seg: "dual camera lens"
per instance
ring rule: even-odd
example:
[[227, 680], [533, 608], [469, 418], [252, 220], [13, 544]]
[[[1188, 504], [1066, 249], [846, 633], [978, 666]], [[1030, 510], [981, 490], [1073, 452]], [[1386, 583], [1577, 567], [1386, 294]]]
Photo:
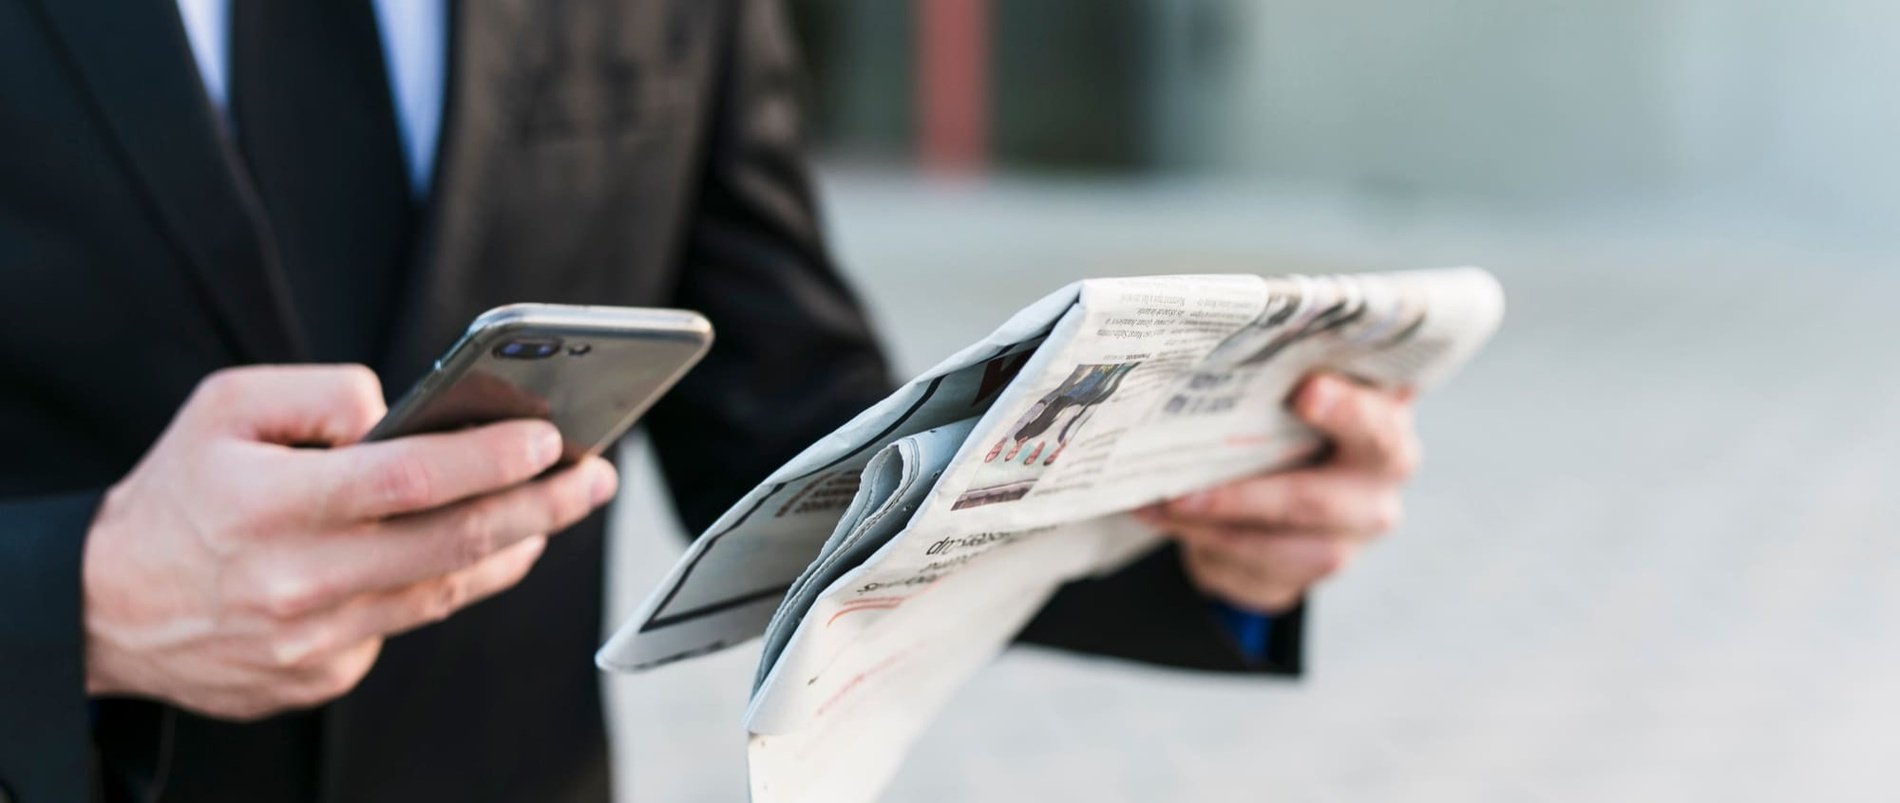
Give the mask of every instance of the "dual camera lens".
[[563, 344], [560, 338], [525, 338], [509, 340], [495, 347], [493, 351], [495, 356], [505, 359], [521, 359], [525, 360], [542, 359], [560, 353]]

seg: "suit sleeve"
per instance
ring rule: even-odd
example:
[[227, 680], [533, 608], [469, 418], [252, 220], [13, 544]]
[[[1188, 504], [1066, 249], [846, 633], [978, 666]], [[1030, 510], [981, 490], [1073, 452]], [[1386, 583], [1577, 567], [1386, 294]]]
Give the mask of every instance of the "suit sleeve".
[[[691, 532], [698, 532], [778, 465], [890, 391], [891, 377], [866, 316], [826, 253], [804, 156], [797, 58], [781, 5], [773, 0], [739, 0], [726, 49], [676, 304], [704, 312], [714, 323], [718, 339], [705, 361], [655, 409], [648, 426], [682, 520]], [[1251, 661], [1226, 632], [1206, 599], [1190, 585], [1175, 551], [1166, 548], [1114, 575], [1068, 585], [1024, 634], [1025, 642], [1181, 668], [1290, 673], [1299, 670], [1300, 614], [1278, 619], [1266, 657]]]
[[1178, 548], [1171, 542], [1114, 574], [1067, 584], [1019, 636], [1023, 643], [1189, 670], [1297, 675], [1303, 672], [1305, 605], [1275, 617], [1263, 653], [1250, 656], [1221, 619], [1217, 605], [1195, 588], [1186, 575]]
[[891, 376], [865, 313], [827, 255], [804, 157], [797, 60], [779, 3], [741, 0], [729, 23], [697, 191], [699, 195], [686, 234], [683, 271], [674, 303], [703, 313], [715, 324], [716, 340], [707, 357], [653, 410], [648, 427], [683, 522], [696, 533], [783, 462], [890, 391]]
[[0, 788], [21, 803], [86, 800], [92, 789], [91, 725], [84, 683], [81, 572], [85, 536], [100, 500], [97, 493], [0, 501]]

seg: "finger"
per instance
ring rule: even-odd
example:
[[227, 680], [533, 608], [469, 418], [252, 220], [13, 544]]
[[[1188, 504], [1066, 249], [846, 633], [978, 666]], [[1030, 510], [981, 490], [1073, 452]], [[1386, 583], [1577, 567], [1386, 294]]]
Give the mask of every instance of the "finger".
[[297, 614], [326, 607], [359, 594], [395, 589], [448, 575], [475, 565], [494, 554], [529, 538], [555, 534], [573, 525], [611, 497], [618, 484], [613, 465], [599, 458], [593, 458], [519, 487], [438, 510], [384, 521], [361, 532], [333, 534], [301, 545], [296, 565], [309, 568], [290, 592], [302, 606], [288, 602], [273, 607], [279, 613]]
[[260, 661], [265, 667], [303, 671], [331, 660], [336, 653], [350, 646], [440, 620], [465, 607], [514, 585], [527, 573], [545, 549], [546, 538], [532, 537], [503, 549], [464, 570], [399, 588], [359, 595], [334, 608], [319, 611], [288, 622], [271, 622], [268, 636], [248, 640], [267, 648]]
[[1243, 566], [1233, 563], [1217, 552], [1208, 549], [1189, 547], [1182, 552], [1184, 569], [1195, 586], [1204, 594], [1245, 610], [1271, 615], [1285, 612], [1295, 606], [1305, 592], [1306, 586], [1297, 583], [1260, 578]]
[[287, 708], [308, 708], [327, 703], [349, 692], [367, 675], [380, 653], [383, 641], [379, 638], [371, 638], [352, 643], [319, 661], [311, 662], [294, 673], [283, 689], [284, 699]]
[[533, 536], [501, 550], [468, 568], [408, 586], [358, 597], [329, 616], [322, 638], [332, 643], [348, 643], [358, 640], [393, 635], [444, 619], [473, 604], [513, 587], [525, 578], [544, 551], [547, 539]]
[[549, 422], [538, 420], [515, 420], [449, 433], [418, 435], [311, 455], [322, 474], [319, 508], [326, 522], [349, 522], [381, 518], [434, 509], [508, 488], [530, 480], [554, 464], [561, 456], [562, 442], [559, 431]]
[[1184, 547], [1263, 584], [1308, 587], [1341, 571], [1355, 559], [1364, 546], [1363, 540], [1322, 533], [1254, 533], [1223, 528], [1190, 528], [1171, 533]]
[[372, 371], [361, 365], [288, 365], [280, 366], [253, 366], [220, 370], [204, 378], [185, 407], [195, 424], [248, 439], [283, 445], [340, 445], [357, 442], [386, 412], [379, 380]]
[[1369, 470], [1382, 476], [1406, 478], [1415, 470], [1420, 458], [1420, 447], [1414, 430], [1411, 406], [1398, 392], [1389, 392], [1357, 384], [1335, 374], [1320, 374], [1309, 378], [1294, 395], [1294, 412], [1329, 439], [1334, 447], [1333, 465]]
[[238, 722], [250, 722], [290, 710], [320, 705], [348, 692], [367, 674], [379, 655], [383, 640], [374, 638], [328, 647], [300, 657], [281, 648], [254, 661], [222, 664], [223, 671], [194, 676], [196, 690], [177, 701], [182, 707], [202, 715]]
[[1265, 475], [1235, 481], [1163, 503], [1148, 523], [1161, 527], [1212, 524], [1259, 530], [1299, 530], [1374, 534], [1397, 527], [1402, 514], [1402, 500], [1395, 483], [1358, 473], [1324, 468]]

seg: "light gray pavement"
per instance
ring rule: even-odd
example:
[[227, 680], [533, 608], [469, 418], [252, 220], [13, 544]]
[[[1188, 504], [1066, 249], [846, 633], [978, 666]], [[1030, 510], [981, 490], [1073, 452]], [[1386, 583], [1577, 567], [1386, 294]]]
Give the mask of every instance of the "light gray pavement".
[[[902, 370], [913, 372], [982, 333], [1013, 309], [1070, 279], [1103, 273], [1323, 271], [1482, 264], [1503, 278], [1512, 306], [1500, 339], [1466, 374], [1422, 404], [1428, 466], [1411, 493], [1408, 524], [1317, 598], [1310, 678], [1298, 684], [1218, 679], [1031, 652], [1012, 654], [977, 678], [921, 742], [888, 799], [895, 801], [1883, 801], [1900, 799], [1900, 348], [1900, 259], [1815, 245], [1829, 238], [1666, 210], [1587, 215], [1360, 204], [1326, 193], [1265, 194], [1211, 186], [1009, 183], [941, 187], [877, 176], [831, 175], [826, 186], [839, 250], [889, 334]], [[657, 802], [744, 799], [740, 709], [756, 649], [748, 648], [613, 683], [624, 799]], [[679, 548], [651, 517], [653, 489], [638, 481], [623, 506], [616, 607], [628, 609]]]

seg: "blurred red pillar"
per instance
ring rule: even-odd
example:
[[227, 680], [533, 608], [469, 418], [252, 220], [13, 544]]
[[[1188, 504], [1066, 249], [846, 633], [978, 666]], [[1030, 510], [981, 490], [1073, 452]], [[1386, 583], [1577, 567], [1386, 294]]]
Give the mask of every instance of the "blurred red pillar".
[[989, 93], [988, 76], [989, 50], [989, 0], [917, 0], [918, 152], [927, 171], [940, 174], [968, 174], [983, 171], [989, 160]]

